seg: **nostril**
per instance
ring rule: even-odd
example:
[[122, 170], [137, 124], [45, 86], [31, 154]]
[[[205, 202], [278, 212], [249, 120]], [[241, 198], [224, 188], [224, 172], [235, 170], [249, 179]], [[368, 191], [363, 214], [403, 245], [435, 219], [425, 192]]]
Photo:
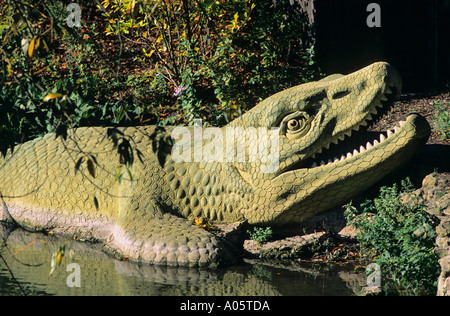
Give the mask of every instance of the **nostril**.
[[346, 90], [342, 91], [340, 91], [335, 93], [334, 95], [333, 93], [332, 99], [339, 99], [344, 97], [348, 95], [352, 91]]

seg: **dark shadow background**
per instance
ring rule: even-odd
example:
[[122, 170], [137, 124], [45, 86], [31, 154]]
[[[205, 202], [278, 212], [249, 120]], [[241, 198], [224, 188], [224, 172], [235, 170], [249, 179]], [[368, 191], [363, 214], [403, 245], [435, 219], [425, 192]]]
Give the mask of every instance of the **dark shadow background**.
[[[450, 43], [450, 0], [315, 0], [316, 41], [315, 46], [318, 63], [324, 73], [349, 73], [376, 61], [388, 61], [401, 73], [404, 83], [403, 92], [425, 92], [441, 90], [450, 90], [450, 53], [448, 48]], [[367, 12], [367, 6], [371, 3], [378, 3], [381, 8], [381, 28], [368, 28], [366, 21], [371, 12]]]

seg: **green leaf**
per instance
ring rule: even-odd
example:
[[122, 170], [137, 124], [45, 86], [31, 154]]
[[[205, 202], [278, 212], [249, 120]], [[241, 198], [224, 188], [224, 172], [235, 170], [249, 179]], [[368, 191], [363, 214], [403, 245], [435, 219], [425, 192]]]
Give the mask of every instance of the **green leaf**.
[[119, 184], [122, 182], [123, 174], [121, 169], [119, 170], [118, 171], [115, 177], [114, 182], [117, 182], [118, 180]]

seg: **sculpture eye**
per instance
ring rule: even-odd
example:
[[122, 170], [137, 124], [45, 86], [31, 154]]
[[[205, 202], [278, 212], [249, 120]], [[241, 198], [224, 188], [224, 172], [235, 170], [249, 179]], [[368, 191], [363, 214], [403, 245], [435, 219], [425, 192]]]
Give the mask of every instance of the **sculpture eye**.
[[299, 138], [304, 135], [309, 131], [311, 124], [312, 120], [307, 113], [303, 112], [296, 112], [287, 116], [282, 120], [281, 125], [281, 132], [285, 134], [288, 138], [293, 139]]
[[306, 122], [306, 120], [304, 119], [299, 120], [297, 119], [292, 119], [288, 121], [287, 126], [287, 130], [288, 132], [291, 131], [295, 132], [296, 131], [303, 128]]

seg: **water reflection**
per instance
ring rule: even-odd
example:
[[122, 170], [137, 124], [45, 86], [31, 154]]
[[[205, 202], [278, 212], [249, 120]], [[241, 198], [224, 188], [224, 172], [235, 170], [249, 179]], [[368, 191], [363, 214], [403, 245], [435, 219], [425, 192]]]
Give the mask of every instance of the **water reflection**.
[[[9, 229], [0, 225], [0, 295], [155, 295], [209, 295], [213, 296], [232, 295], [270, 296], [287, 295], [352, 295], [352, 291], [342, 277], [351, 267], [340, 268], [336, 266], [328, 266], [324, 267], [294, 263], [289, 265], [252, 263], [216, 271], [182, 268], [168, 268], [117, 260], [105, 253], [100, 245], [94, 245], [37, 233], [26, 232], [20, 229]], [[52, 256], [65, 246], [65, 253], [60, 265], [56, 266], [54, 272], [50, 275]], [[80, 287], [71, 287], [75, 271], [67, 268], [72, 262], [79, 266]]]

